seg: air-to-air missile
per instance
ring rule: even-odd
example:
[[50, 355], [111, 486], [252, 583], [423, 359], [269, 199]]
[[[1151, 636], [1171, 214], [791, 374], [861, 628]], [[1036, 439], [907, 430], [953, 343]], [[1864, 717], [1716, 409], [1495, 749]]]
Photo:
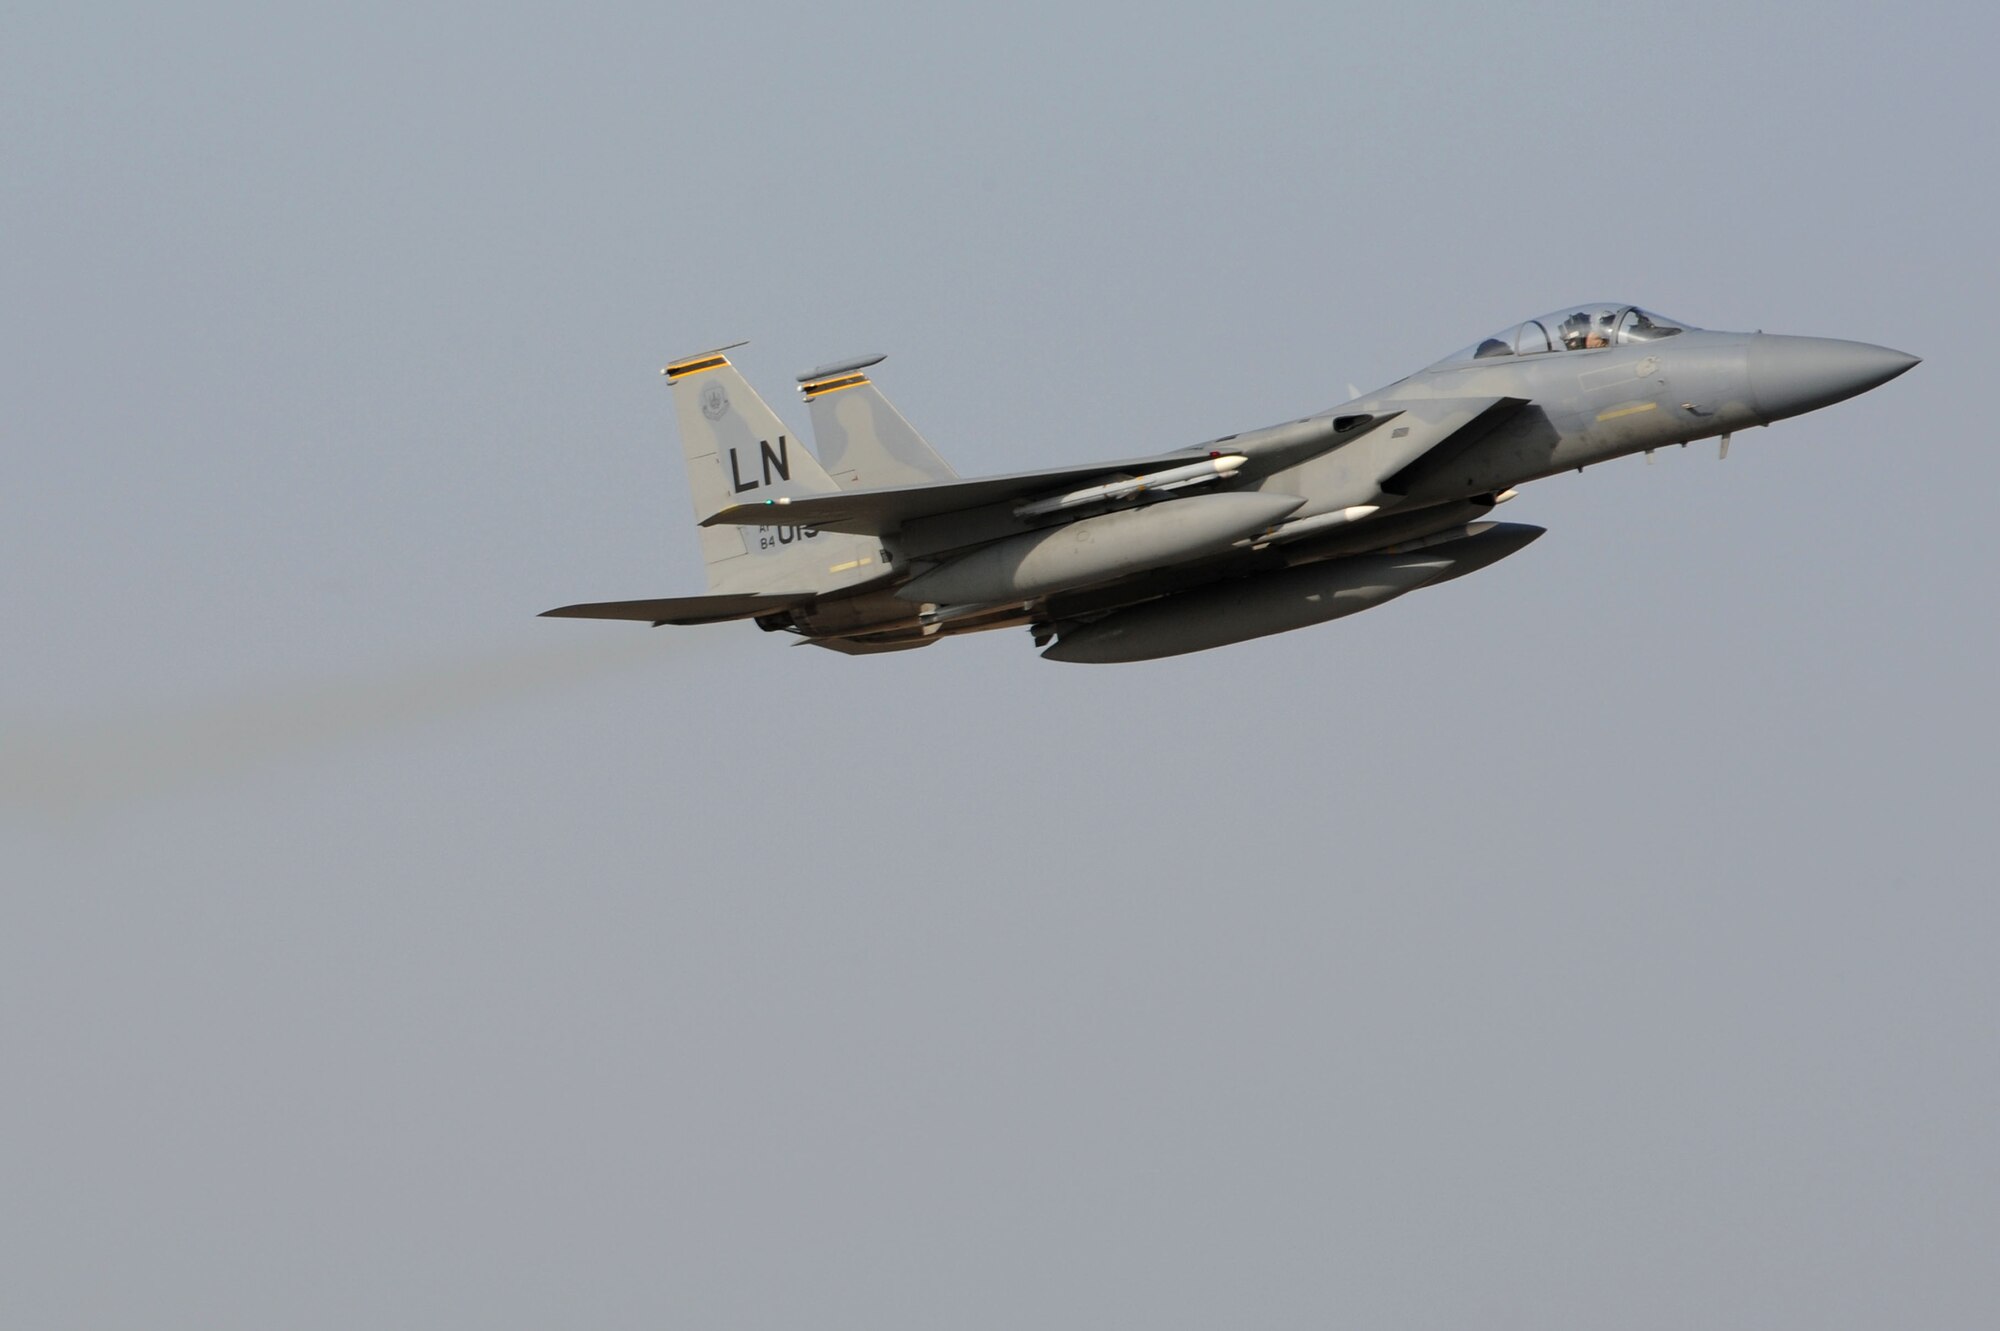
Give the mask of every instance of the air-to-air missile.
[[1017, 506], [1014, 511], [1018, 518], [1033, 518], [1119, 500], [1134, 499], [1149, 492], [1157, 494], [1234, 477], [1249, 460], [1245, 455], [1232, 454], [1217, 456], [1206, 461], [1122, 479], [1065, 493], [1054, 497]]

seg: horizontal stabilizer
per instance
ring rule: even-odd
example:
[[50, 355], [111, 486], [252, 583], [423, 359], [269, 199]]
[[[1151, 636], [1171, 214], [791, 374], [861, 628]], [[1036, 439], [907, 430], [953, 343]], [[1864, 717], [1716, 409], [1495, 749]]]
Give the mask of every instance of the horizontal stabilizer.
[[801, 593], [716, 595], [576, 604], [542, 612], [543, 617], [561, 617], [641, 621], [655, 624], [695, 625], [758, 617], [808, 603], [815, 598], [815, 593]]

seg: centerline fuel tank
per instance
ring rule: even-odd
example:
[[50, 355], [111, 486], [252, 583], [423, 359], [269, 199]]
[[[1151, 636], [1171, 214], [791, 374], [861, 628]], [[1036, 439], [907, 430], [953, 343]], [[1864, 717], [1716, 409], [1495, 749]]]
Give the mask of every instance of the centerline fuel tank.
[[1376, 606], [1413, 590], [1472, 572], [1514, 553], [1542, 534], [1541, 527], [1495, 523], [1472, 535], [1402, 554], [1369, 554], [1304, 565], [1172, 595], [1063, 631], [1058, 641], [1043, 652], [1045, 659], [1083, 663], [1121, 663], [1195, 652], [1320, 623]]

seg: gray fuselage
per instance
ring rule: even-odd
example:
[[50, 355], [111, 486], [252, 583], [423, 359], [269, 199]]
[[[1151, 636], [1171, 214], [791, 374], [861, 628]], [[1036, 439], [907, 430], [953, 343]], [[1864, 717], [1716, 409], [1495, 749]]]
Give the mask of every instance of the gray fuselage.
[[576, 605], [549, 614], [693, 624], [744, 617], [850, 654], [902, 650], [960, 634], [1026, 624], [1052, 659], [1107, 663], [1194, 651], [1326, 621], [1473, 572], [1524, 548], [1542, 529], [1482, 519], [1524, 483], [1636, 453], [1733, 433], [1828, 406], [1883, 384], [1918, 363], [1916, 356], [1856, 341], [1702, 330], [1625, 303], [1569, 305], [1494, 334], [1396, 383], [1322, 412], [1152, 457], [963, 480], [944, 465], [860, 372], [874, 357], [822, 366], [804, 386], [844, 477], [836, 482], [809, 453], [791, 448], [783, 425], [718, 349], [668, 365], [710, 581], [710, 596]]

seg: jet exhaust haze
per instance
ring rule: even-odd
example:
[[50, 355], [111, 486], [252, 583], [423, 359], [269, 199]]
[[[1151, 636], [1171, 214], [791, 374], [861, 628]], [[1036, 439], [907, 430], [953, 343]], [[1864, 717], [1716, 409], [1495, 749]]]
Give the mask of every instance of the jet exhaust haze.
[[92, 718], [53, 723], [16, 720], [0, 724], [0, 809], [70, 817], [208, 782], [222, 781], [477, 712], [487, 706], [574, 684], [668, 653], [684, 654], [688, 646], [651, 635], [636, 640], [622, 637], [556, 649], [515, 650], [340, 679], [273, 685], [252, 695], [171, 706], [97, 708]]

